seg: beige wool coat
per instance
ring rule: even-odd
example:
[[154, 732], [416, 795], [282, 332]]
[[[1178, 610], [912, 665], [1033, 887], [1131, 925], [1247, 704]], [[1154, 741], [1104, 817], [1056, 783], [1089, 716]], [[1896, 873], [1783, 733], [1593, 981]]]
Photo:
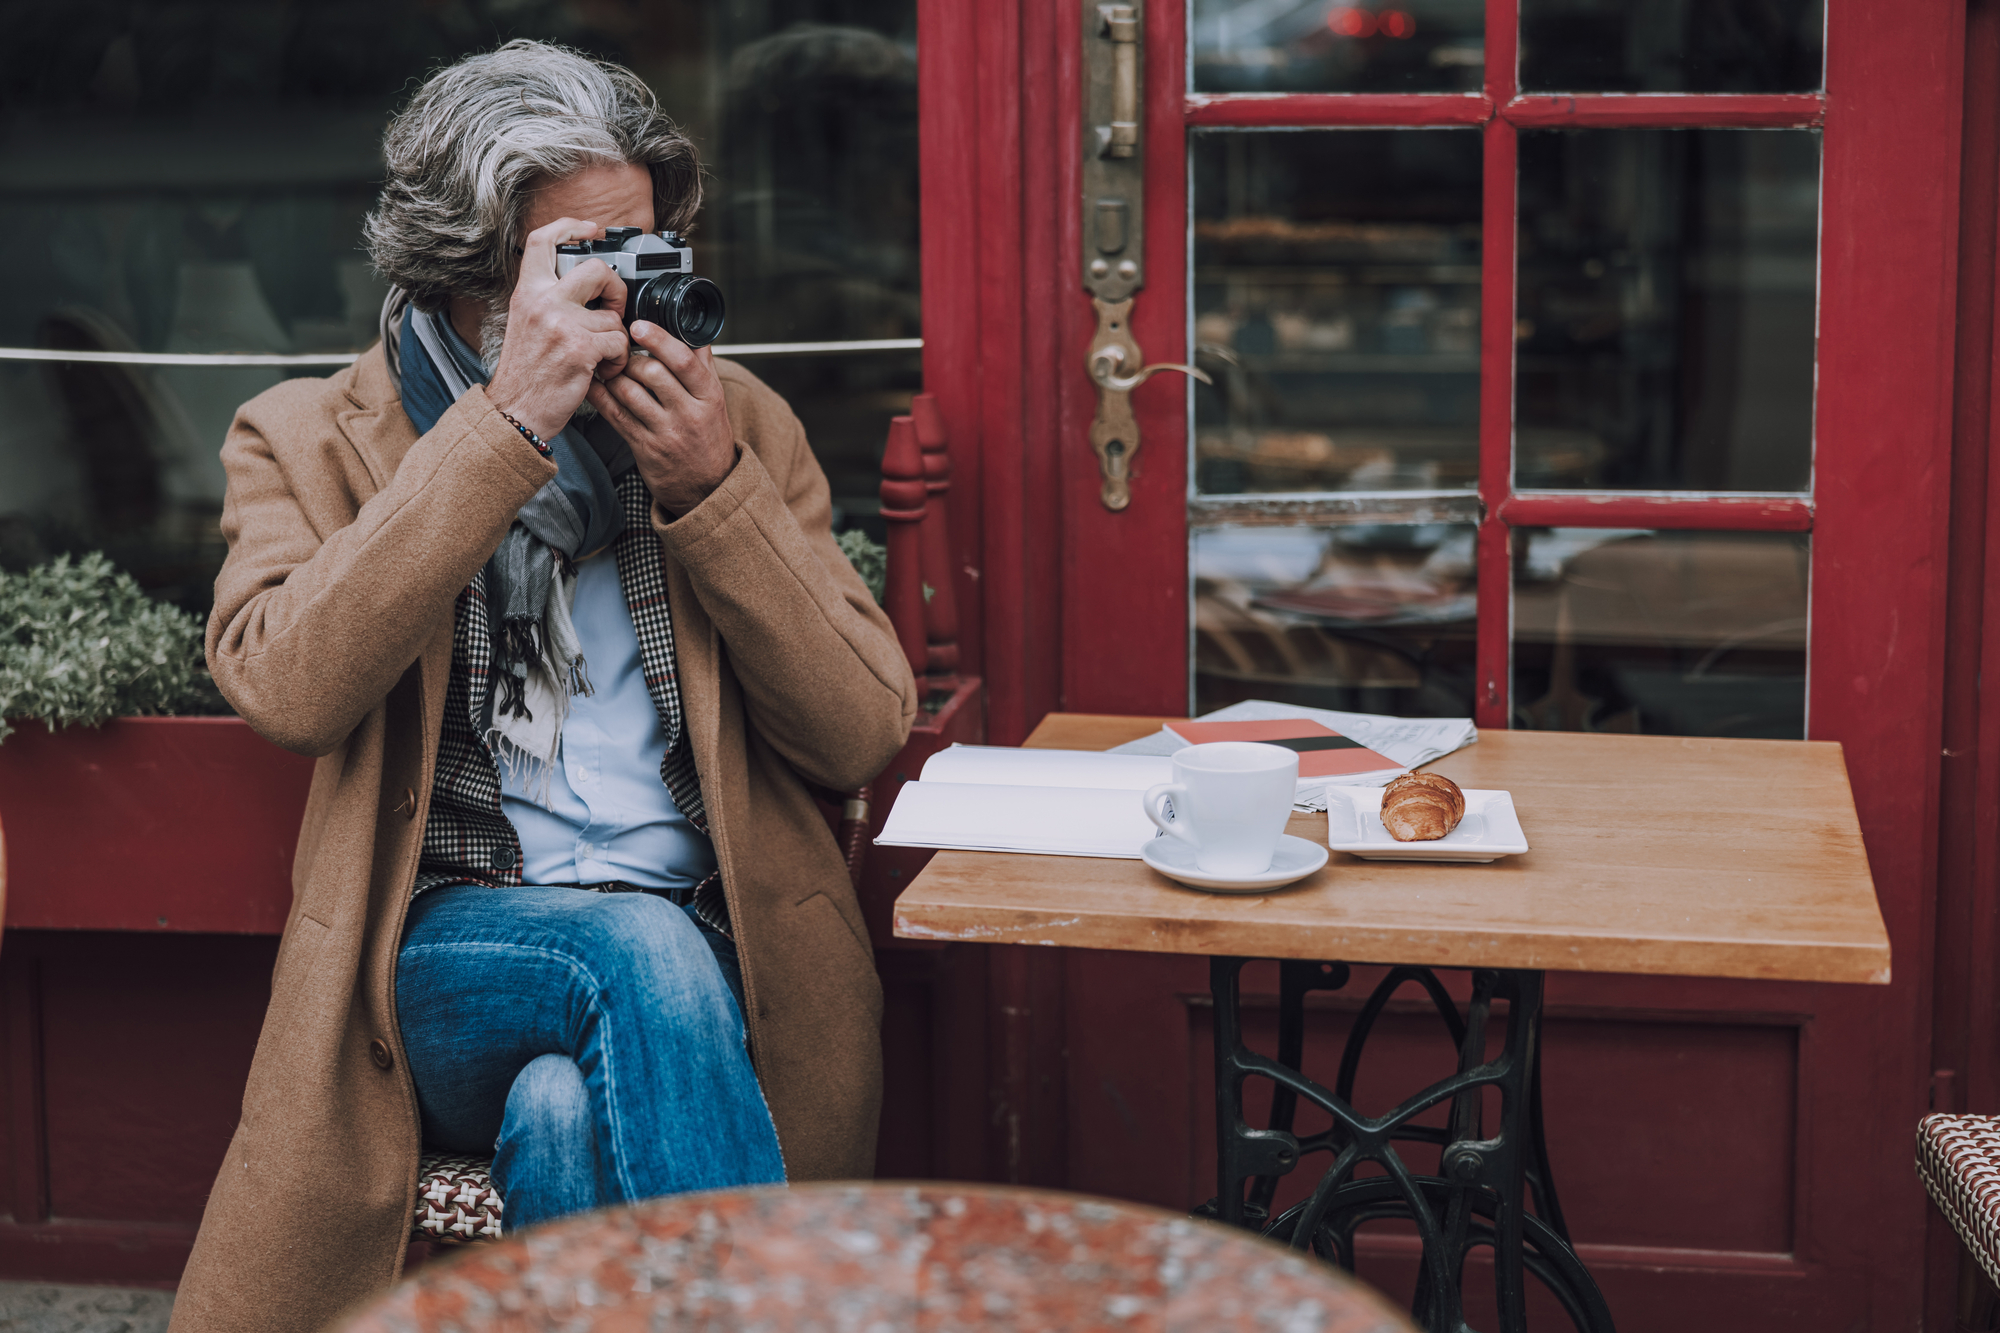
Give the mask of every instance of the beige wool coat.
[[[294, 864], [294, 897], [237, 1129], [212, 1192], [172, 1316], [174, 1333], [308, 1333], [398, 1279], [413, 1211], [421, 1130], [394, 1009], [394, 968], [427, 813], [451, 656], [454, 600], [496, 547], [519, 507], [556, 472], [473, 388], [420, 439], [400, 404], [379, 345], [339, 376], [285, 382], [242, 407], [222, 452], [229, 483], [222, 525], [229, 544], [206, 641], [210, 666], [225, 696], [264, 737], [318, 759]], [[879, 989], [864, 924], [838, 851], [807, 786], [848, 789], [871, 779], [903, 745], [916, 711], [916, 688], [891, 627], [831, 537], [829, 488], [797, 421], [779, 397], [739, 365], [716, 361], [739, 447], [733, 470], [709, 498], [676, 520], [652, 511], [664, 555], [685, 717], [742, 961], [751, 1047], [792, 1180], [869, 1176], [880, 1102]]]

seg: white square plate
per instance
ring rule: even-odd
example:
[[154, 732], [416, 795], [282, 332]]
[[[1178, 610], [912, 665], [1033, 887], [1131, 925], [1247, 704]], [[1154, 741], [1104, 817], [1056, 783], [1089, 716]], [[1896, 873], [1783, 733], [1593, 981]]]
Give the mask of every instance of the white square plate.
[[1481, 863], [1530, 850], [1508, 791], [1464, 789], [1466, 813], [1456, 828], [1443, 839], [1403, 843], [1392, 838], [1380, 820], [1382, 788], [1328, 787], [1328, 840], [1330, 848], [1366, 859]]

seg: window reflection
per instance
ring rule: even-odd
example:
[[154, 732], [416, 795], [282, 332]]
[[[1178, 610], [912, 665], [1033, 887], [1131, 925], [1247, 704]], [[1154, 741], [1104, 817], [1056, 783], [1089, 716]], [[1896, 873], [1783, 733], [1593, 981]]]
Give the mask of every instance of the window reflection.
[[1529, 91], [1607, 92], [1776, 93], [1816, 91], [1822, 83], [1824, 0], [1521, 0], [1520, 67], [1522, 89]]
[[1194, 196], [1194, 338], [1197, 360], [1216, 382], [1196, 390], [1196, 485], [1204, 493], [1469, 488], [1477, 481], [1481, 163], [1479, 136], [1470, 130], [1339, 130], [1331, 131], [1200, 131], [1192, 137]]
[[1269, 91], [1326, 92], [1445, 92], [1478, 90], [1483, 78], [1484, 0], [1193, 0], [1191, 12], [1192, 88], [1206, 92]]
[[[1647, 130], [1524, 131], [1519, 147], [1518, 445], [1517, 486], [1778, 491], [1806, 489], [1810, 480], [1816, 315], [1819, 137], [1807, 130]], [[1568, 441], [1583, 465], [1567, 473], [1542, 466], [1551, 441]]]
[[[559, 41], [633, 67], [701, 146], [711, 176], [694, 240], [698, 265], [729, 292], [728, 342], [831, 341], [919, 336], [913, 0], [716, 0], [641, 7], [535, 0], [501, 6], [361, 0], [277, 8], [198, 0], [189, 4], [75, 8], [0, 7], [0, 245], [11, 258], [9, 282], [0, 288], [0, 346], [147, 352], [345, 353], [371, 344], [383, 292], [358, 247], [359, 224], [379, 179], [381, 129], [398, 101], [433, 67], [521, 35]], [[140, 367], [0, 363], [0, 562], [19, 568], [64, 550], [104, 548], [156, 594], [204, 610], [220, 558], [221, 440], [237, 405], [292, 372], [280, 367]], [[872, 513], [885, 422], [921, 383], [915, 354], [759, 358], [750, 366], [793, 402], [849, 516]]]
[[1474, 528], [1469, 524], [1372, 524], [1329, 527], [1233, 527], [1195, 530], [1190, 546], [1195, 584], [1195, 713], [1200, 714], [1244, 699], [1262, 698], [1314, 707], [1415, 716], [1470, 716], [1473, 704], [1475, 596]]
[[1805, 534], [1547, 529], [1515, 532], [1514, 725], [1541, 729], [1797, 739], [1804, 736], [1810, 544]]

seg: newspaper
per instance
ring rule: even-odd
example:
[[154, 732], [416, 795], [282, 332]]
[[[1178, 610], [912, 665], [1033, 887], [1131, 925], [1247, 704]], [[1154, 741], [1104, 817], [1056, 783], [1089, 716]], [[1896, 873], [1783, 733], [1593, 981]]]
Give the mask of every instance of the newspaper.
[[[1261, 700], [1248, 700], [1202, 716], [1201, 721], [1242, 721], [1302, 719], [1318, 722], [1386, 756], [1407, 771], [1477, 742], [1477, 730], [1471, 718], [1406, 718], [1325, 710]], [[1325, 778], [1317, 789], [1302, 781], [1295, 809], [1308, 812], [1325, 811], [1327, 804], [1326, 787], [1341, 785], [1383, 786], [1387, 780], [1378, 774]], [[1110, 753], [1169, 756], [1187, 744], [1164, 728], [1156, 734], [1113, 748]]]

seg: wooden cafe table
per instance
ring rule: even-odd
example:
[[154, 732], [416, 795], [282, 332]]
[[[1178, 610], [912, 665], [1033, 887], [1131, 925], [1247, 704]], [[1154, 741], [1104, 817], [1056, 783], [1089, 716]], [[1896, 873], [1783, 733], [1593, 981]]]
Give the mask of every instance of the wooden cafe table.
[[[1459, 1279], [1468, 1249], [1491, 1245], [1501, 1329], [1525, 1330], [1525, 1282], [1542, 1281], [1585, 1333], [1613, 1329], [1603, 1298], [1569, 1243], [1544, 1144], [1538, 1056], [1544, 975], [1548, 970], [1875, 984], [1890, 980], [1890, 948], [1863, 848], [1841, 749], [1834, 743], [1481, 731], [1479, 742], [1426, 766], [1469, 788], [1510, 790], [1532, 851], [1481, 865], [1369, 862], [1338, 852], [1313, 877], [1265, 895], [1217, 896], [1180, 887], [1136, 860], [939, 851], [896, 901], [895, 934], [908, 938], [1210, 955], [1215, 1024], [1219, 1188], [1199, 1210], [1351, 1265], [1353, 1229], [1362, 1222], [1397, 1216], [1414, 1222], [1425, 1248], [1413, 1313], [1425, 1329], [1454, 1333], [1464, 1327]], [[1349, 1105], [1361, 1046], [1394, 989], [1421, 985], [1460, 1049], [1459, 1070], [1372, 1119]], [[1306, 992], [1343, 986], [1358, 962], [1391, 967], [1356, 1017], [1333, 1089], [1301, 1075]], [[1024, 743], [1034, 748], [1103, 749], [1156, 732], [1168, 718], [1051, 714]], [[1280, 961], [1277, 1059], [1247, 1049], [1242, 1038], [1239, 973], [1252, 958]], [[1308, 1200], [1269, 1217], [1278, 1179], [1314, 1151], [1334, 1157]], [[1275, 1084], [1269, 1127], [1246, 1124], [1241, 1089], [1250, 1075]], [[1439, 1147], [1438, 1175], [1415, 1175], [1392, 1146], [1400, 1140]], [[1436, 977], [1434, 968], [1471, 970], [1471, 998], [1462, 1011]], [[1300, 1097], [1334, 1118], [1321, 1135], [1291, 1133]], [[1325, 842], [1326, 816], [1293, 814], [1288, 832]], [[1487, 1050], [1487, 1021], [1496, 999], [1507, 1001], [1501, 1050]], [[1481, 1125], [1483, 1088], [1500, 1089], [1499, 1125]], [[1411, 1123], [1425, 1109], [1449, 1104], [1448, 1129]], [[1361, 1161], [1375, 1161], [1387, 1174], [1355, 1178]]]

